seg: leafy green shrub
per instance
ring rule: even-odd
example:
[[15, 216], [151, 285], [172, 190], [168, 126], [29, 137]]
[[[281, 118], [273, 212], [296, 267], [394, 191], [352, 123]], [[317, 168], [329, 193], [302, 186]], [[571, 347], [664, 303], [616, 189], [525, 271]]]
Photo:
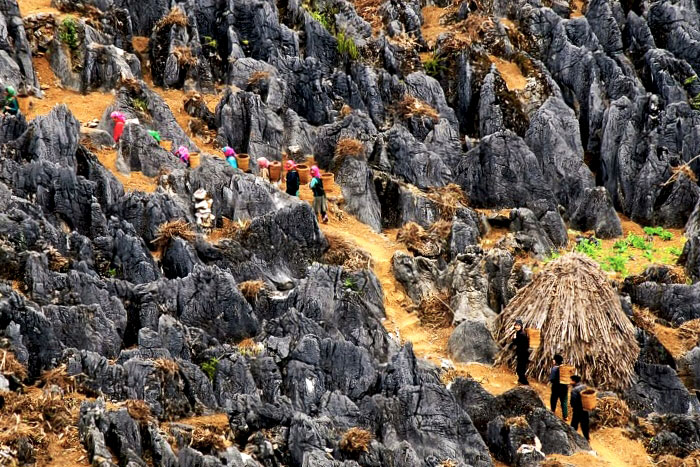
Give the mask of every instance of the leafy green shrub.
[[659, 227], [644, 227], [644, 232], [648, 235], [652, 235], [660, 237], [664, 241], [668, 241], [673, 239], [673, 234], [662, 227], [658, 226]]
[[219, 359], [214, 356], [207, 361], [200, 364], [200, 367], [202, 370], [208, 377], [212, 382], [218, 365]]
[[357, 60], [359, 57], [359, 51], [354, 41], [351, 37], [347, 36], [343, 32], [339, 32], [336, 37], [337, 41], [337, 47], [338, 53], [352, 60]]
[[617, 253], [623, 253], [627, 251], [628, 246], [625, 240], [619, 240], [614, 243], [613, 248]]
[[592, 258], [594, 258], [601, 248], [600, 242], [596, 238], [588, 239], [584, 238], [579, 241], [576, 245], [575, 250], [577, 252], [582, 253]]
[[325, 12], [315, 11], [310, 11], [311, 17], [325, 28], [329, 32], [333, 30], [334, 26], [334, 22], [332, 18], [329, 14]]
[[352, 277], [348, 277], [344, 280], [343, 284], [345, 288], [354, 291], [358, 291], [359, 289], [355, 281]]
[[[603, 264], [603, 269], [609, 269], [618, 273], [625, 275], [627, 271], [626, 268], [627, 258], [623, 257], [619, 255], [609, 256], [606, 260], [607, 264]], [[604, 267], [607, 265], [608, 268]]]
[[668, 250], [669, 253], [675, 256], [680, 256], [682, 253], [682, 248], [676, 247], [670, 247]]
[[646, 250], [651, 248], [651, 246], [642, 236], [631, 233], [629, 233], [626, 241], [628, 245], [634, 248], [642, 250]]
[[690, 103], [691, 107], [695, 110], [700, 110], [700, 93], [697, 94], [697, 95], [690, 99]]
[[683, 84], [684, 86], [688, 86], [692, 84], [698, 80], [698, 76], [696, 75], [692, 75], [694, 76], [691, 76], [685, 80], [684, 80]]
[[447, 69], [444, 63], [444, 58], [438, 55], [436, 51], [433, 51], [433, 54], [423, 63], [426, 74], [432, 77], [436, 77], [443, 71]]
[[72, 49], [76, 49], [79, 44], [78, 37], [77, 24], [75, 19], [71, 16], [67, 16], [60, 24], [58, 33], [59, 35], [59, 40], [65, 44]]
[[135, 109], [140, 111], [144, 113], [148, 113], [148, 104], [147, 100], [143, 97], [137, 97], [132, 100], [132, 103]]
[[204, 45], [205, 45], [211, 48], [215, 49], [218, 47], [218, 43], [216, 39], [210, 36], [204, 36]]

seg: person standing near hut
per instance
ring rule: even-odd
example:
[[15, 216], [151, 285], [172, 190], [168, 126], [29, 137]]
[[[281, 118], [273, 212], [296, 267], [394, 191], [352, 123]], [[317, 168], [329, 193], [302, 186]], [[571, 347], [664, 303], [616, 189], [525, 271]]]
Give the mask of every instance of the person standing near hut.
[[265, 181], [270, 182], [270, 178], [269, 167], [270, 164], [267, 158], [262, 157], [257, 159], [257, 163], [260, 177]]
[[518, 376], [518, 384], [529, 385], [526, 375], [529, 358], [529, 338], [523, 326], [522, 320], [516, 319], [514, 327], [515, 331], [515, 335], [511, 344], [511, 348], [515, 348], [517, 364], [516, 365], [516, 372]]
[[580, 423], [582, 434], [587, 441], [590, 441], [589, 434], [589, 411], [584, 410], [581, 395], [582, 391], [586, 389], [586, 385], [582, 384], [580, 375], [571, 376], [572, 385], [571, 398], [572, 418], [571, 425], [574, 430], [577, 430]]
[[562, 416], [565, 421], [568, 417], [568, 409], [567, 405], [568, 393], [568, 387], [566, 384], [562, 384], [560, 378], [560, 367], [563, 362], [563, 357], [557, 353], [554, 357], [554, 365], [551, 370], [550, 377], [551, 389], [550, 404], [552, 412], [556, 411], [557, 402], [560, 401], [561, 404]]
[[323, 223], [328, 223], [327, 208], [327, 201], [322, 179], [320, 171], [317, 166], [313, 165], [311, 169], [312, 180], [309, 184], [314, 196], [313, 203], [314, 214], [320, 214]]

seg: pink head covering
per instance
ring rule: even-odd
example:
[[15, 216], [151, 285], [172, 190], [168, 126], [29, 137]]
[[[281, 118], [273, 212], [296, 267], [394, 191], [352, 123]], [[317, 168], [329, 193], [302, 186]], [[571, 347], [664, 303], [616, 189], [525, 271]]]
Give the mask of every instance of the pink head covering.
[[312, 165], [310, 172], [313, 178], [320, 178], [321, 176], [321, 174], [319, 169], [315, 164], [313, 167]]
[[268, 168], [270, 163], [269, 162], [265, 157], [262, 157], [257, 159], [257, 164], [259, 168]]
[[113, 111], [110, 115], [110, 117], [114, 120], [118, 121], [125, 122], [126, 118], [124, 114], [120, 112], [116, 111]]
[[227, 158], [233, 156], [235, 157], [236, 154], [233, 148], [227, 146], [222, 149], [224, 153], [224, 154]]
[[179, 157], [182, 161], [189, 161], [189, 151], [186, 147], [182, 146], [180, 146], [177, 150], [176, 152]]
[[286, 171], [290, 171], [296, 168], [296, 163], [292, 160], [287, 160], [285, 164], [285, 169]]

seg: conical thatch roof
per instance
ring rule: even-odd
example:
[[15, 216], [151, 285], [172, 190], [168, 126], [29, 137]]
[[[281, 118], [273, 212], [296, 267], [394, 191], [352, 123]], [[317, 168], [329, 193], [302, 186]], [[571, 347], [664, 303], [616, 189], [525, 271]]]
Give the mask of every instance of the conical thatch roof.
[[506, 348], [511, 341], [513, 325], [516, 319], [521, 319], [525, 327], [541, 329], [541, 346], [531, 351], [529, 373], [538, 379], [547, 379], [551, 368], [553, 355], [560, 353], [568, 364], [573, 365], [586, 383], [605, 389], [624, 389], [631, 384], [634, 372], [633, 367], [639, 352], [633, 325], [623, 311], [618, 296], [608, 281], [607, 276], [593, 260], [581, 254], [568, 254], [550, 263], [528, 285], [521, 289], [495, 321], [496, 339], [503, 348], [497, 359], [502, 363], [514, 364], [515, 352]]

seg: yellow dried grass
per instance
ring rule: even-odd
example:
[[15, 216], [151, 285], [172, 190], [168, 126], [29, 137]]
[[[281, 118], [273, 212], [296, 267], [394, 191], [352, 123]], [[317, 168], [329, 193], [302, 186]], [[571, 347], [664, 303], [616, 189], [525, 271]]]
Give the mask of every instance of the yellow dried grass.
[[364, 429], [357, 427], [353, 427], [345, 432], [340, 442], [340, 448], [345, 451], [353, 453], [368, 452], [372, 437], [371, 433]]
[[264, 289], [265, 283], [261, 280], [248, 280], [250, 281], [245, 281], [238, 284], [239, 289], [248, 302], [254, 302], [257, 298], [258, 294]]
[[402, 100], [398, 104], [398, 111], [401, 116], [406, 119], [409, 119], [415, 116], [420, 117], [426, 117], [431, 119], [436, 123], [439, 119], [439, 113], [435, 109], [425, 102], [407, 93]]
[[184, 27], [188, 26], [188, 19], [182, 9], [178, 7], [173, 7], [168, 14], [159, 20], [156, 25], [156, 29], [159, 29], [165, 26], [170, 25], [176, 25]]
[[372, 268], [373, 263], [370, 254], [358, 247], [355, 243], [336, 233], [332, 232], [323, 232], [330, 245], [328, 251], [324, 254], [323, 261], [328, 264], [341, 266], [345, 269], [352, 272]]
[[177, 58], [179, 66], [188, 66], [192, 67], [196, 66], [198, 62], [198, 58], [194, 55], [192, 49], [186, 46], [178, 46], [173, 49], [173, 55]]
[[27, 377], [27, 370], [15, 357], [14, 353], [4, 350], [3, 349], [2, 358], [0, 361], [0, 373], [12, 374], [21, 380], [25, 380]]
[[597, 421], [597, 425], [601, 427], [622, 427], [627, 426], [630, 420], [631, 414], [630, 410], [625, 401], [616, 397], [611, 397], [607, 396], [598, 399], [596, 404], [595, 415]]

